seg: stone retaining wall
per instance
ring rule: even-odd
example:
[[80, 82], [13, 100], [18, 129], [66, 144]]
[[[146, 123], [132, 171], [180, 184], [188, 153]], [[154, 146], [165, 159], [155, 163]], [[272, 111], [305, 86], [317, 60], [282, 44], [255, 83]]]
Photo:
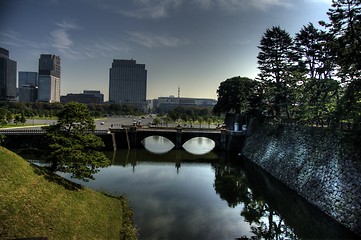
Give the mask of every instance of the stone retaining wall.
[[243, 155], [260, 166], [289, 187], [297, 192], [311, 203], [354, 232], [361, 236], [361, 169], [360, 150], [349, 142], [345, 142], [345, 138], [339, 135], [324, 129], [293, 125], [295, 126], [283, 125], [259, 124], [251, 123], [249, 127], [249, 135], [242, 151]]

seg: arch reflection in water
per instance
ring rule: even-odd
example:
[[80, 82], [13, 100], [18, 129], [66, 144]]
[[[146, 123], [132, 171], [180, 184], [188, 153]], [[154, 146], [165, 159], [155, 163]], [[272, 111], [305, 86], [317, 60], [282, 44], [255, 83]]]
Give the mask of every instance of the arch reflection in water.
[[144, 145], [145, 149], [152, 153], [161, 154], [168, 152], [173, 149], [175, 145], [168, 139], [164, 137], [160, 136], [151, 136], [142, 140], [142, 144]]
[[212, 140], [208, 138], [204, 137], [196, 137], [189, 140], [185, 143], [184, 142], [183, 147], [186, 151], [196, 155], [202, 155], [210, 152], [214, 149], [215, 145], [215, 142]]

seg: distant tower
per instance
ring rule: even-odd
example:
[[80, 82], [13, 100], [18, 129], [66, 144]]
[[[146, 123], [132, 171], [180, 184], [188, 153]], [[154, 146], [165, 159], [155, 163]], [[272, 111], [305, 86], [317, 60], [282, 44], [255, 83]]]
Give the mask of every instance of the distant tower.
[[109, 74], [109, 102], [114, 103], [122, 103], [142, 108], [143, 110], [146, 109], [146, 101], [147, 79], [147, 71], [145, 68], [145, 64], [137, 64], [135, 60], [124, 60], [114, 59]]
[[28, 72], [20, 71], [18, 75], [18, 80], [19, 100], [21, 102], [36, 102], [37, 98], [38, 88], [38, 73], [36, 72]]
[[38, 102], [60, 102], [60, 58], [61, 57], [49, 54], [41, 54], [39, 61], [38, 92]]
[[180, 99], [180, 87], [178, 85], [178, 99]]
[[0, 48], [0, 101], [15, 101], [16, 99], [16, 86], [17, 62], [10, 59], [9, 57], [9, 53], [8, 49]]

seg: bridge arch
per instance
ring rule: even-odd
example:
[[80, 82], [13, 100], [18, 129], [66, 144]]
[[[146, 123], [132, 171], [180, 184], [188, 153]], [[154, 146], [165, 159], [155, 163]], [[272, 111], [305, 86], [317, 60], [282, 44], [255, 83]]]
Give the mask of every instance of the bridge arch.
[[150, 129], [134, 129], [129, 132], [130, 139], [132, 147], [143, 147], [142, 141], [146, 138], [152, 136], [160, 136], [168, 139], [175, 145], [175, 149], [181, 149], [184, 144], [188, 141], [196, 137], [204, 137], [210, 139], [214, 141], [215, 145], [214, 149], [218, 150], [222, 148], [222, 141], [221, 132], [216, 130], [210, 131], [211, 130], [205, 131], [189, 129], [183, 130], [185, 129], [156, 129], [152, 128]]
[[144, 148], [153, 153], [160, 154], [162, 154], [171, 151], [175, 146], [175, 145], [172, 141], [165, 137], [157, 135], [152, 135], [154, 136], [149, 136], [140, 141], [141, 142]]
[[182, 146], [186, 151], [196, 155], [202, 155], [211, 152], [215, 147], [215, 143], [213, 140], [206, 137], [195, 137], [185, 142]]
[[199, 137], [203, 137], [212, 140], [215, 144], [214, 149], [220, 149], [221, 147], [221, 134], [219, 133], [215, 134], [214, 132], [183, 132], [182, 135], [182, 146], [187, 142], [192, 139]]

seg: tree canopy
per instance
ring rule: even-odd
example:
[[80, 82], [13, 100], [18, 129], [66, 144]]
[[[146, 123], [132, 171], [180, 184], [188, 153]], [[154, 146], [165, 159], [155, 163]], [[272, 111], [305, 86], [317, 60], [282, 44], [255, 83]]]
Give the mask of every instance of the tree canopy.
[[339, 66], [338, 76], [344, 81], [351, 81], [355, 78], [359, 80], [361, 71], [361, 0], [332, 0], [332, 8], [327, 12], [330, 22], [320, 21], [320, 24], [327, 28], [332, 37], [332, 40], [329, 45]]
[[94, 121], [91, 117], [89, 111], [85, 105], [79, 103], [71, 102], [64, 106], [64, 108], [58, 115], [58, 120], [57, 124], [46, 127], [45, 128], [49, 144], [47, 149], [49, 152], [47, 160], [52, 164], [51, 170], [64, 172], [72, 174], [72, 177], [86, 181], [90, 179], [94, 179], [93, 174], [97, 172], [98, 168], [106, 166], [110, 164], [110, 160], [100, 151], [104, 146], [103, 141], [91, 132], [95, 129]]
[[230, 112], [239, 113], [248, 111], [250, 109], [250, 105], [251, 97], [254, 93], [254, 88], [255, 84], [253, 80], [245, 77], [234, 77], [226, 80], [221, 83], [217, 91], [218, 99], [217, 103], [214, 107], [213, 112], [216, 114], [220, 114]]
[[285, 120], [298, 121], [299, 123], [325, 125], [338, 127], [346, 125], [350, 128], [361, 130], [361, 20], [361, 0], [333, 0], [332, 5], [328, 12], [329, 22], [323, 21], [318, 22], [325, 30], [318, 29], [311, 23], [304, 25], [294, 37], [279, 26], [268, 28], [261, 37], [259, 46], [258, 65], [260, 72], [255, 80], [238, 77], [231, 78], [221, 83], [217, 91], [218, 100], [213, 112], [219, 114], [229, 112], [238, 113], [242, 112], [249, 115], [257, 116], [261, 115], [278, 120]]
[[283, 114], [289, 118], [291, 117], [290, 108], [295, 101], [293, 89], [295, 89], [296, 78], [295, 77], [295, 72], [300, 70], [298, 64], [300, 58], [298, 53], [294, 49], [293, 39], [286, 30], [284, 30], [279, 27], [273, 27], [266, 30], [261, 39], [259, 47], [260, 51], [257, 57], [260, 71], [259, 77], [260, 81], [264, 82], [268, 86], [265, 90], [267, 104], [272, 115], [277, 118], [281, 118]]

